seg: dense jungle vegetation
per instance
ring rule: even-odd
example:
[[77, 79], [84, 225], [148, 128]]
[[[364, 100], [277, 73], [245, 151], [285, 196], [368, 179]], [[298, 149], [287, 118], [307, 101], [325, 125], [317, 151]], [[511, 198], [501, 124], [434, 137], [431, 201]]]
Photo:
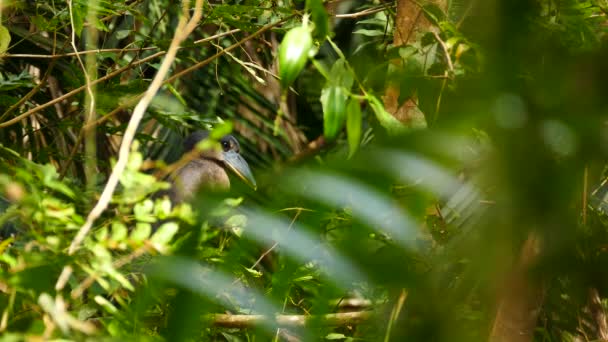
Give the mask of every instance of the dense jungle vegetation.
[[[608, 153], [608, 0], [240, 0], [236, 1], [172, 0], [0, 0], [0, 341], [83, 340], [158, 341], [608, 341], [608, 185], [604, 184]], [[187, 201], [170, 201], [176, 173], [202, 153], [218, 153], [222, 136], [236, 136], [258, 186], [232, 177], [229, 191], [199, 191]], [[193, 152], [184, 151], [183, 140], [198, 129], [212, 132]]]

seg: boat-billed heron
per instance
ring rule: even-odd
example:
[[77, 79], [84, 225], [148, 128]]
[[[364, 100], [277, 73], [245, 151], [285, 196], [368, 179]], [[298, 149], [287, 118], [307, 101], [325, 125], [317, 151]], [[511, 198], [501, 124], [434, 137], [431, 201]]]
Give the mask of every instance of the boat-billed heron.
[[[229, 173], [233, 174], [255, 189], [257, 187], [256, 182], [246, 161], [240, 154], [240, 146], [237, 140], [231, 135], [227, 135], [219, 140], [222, 149], [213, 149], [202, 150], [197, 156], [175, 172], [171, 180], [173, 184], [169, 194], [173, 203], [179, 203], [189, 199], [199, 190], [224, 191], [230, 189], [230, 180]], [[185, 153], [189, 152], [196, 148], [197, 144], [209, 136], [209, 131], [194, 131], [184, 142], [184, 149]]]

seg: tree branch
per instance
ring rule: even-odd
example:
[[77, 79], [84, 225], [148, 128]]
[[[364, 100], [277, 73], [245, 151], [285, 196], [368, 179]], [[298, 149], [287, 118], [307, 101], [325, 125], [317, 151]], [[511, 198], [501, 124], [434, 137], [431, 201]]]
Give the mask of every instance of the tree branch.
[[273, 317], [262, 315], [244, 315], [222, 314], [215, 314], [207, 315], [206, 319], [211, 321], [214, 326], [233, 328], [247, 328], [257, 326], [267, 322], [273, 322], [282, 327], [302, 327], [314, 321], [327, 326], [338, 326], [355, 325], [363, 323], [368, 320], [374, 315], [375, 311], [358, 311], [356, 312], [335, 313], [318, 316], [304, 315], [277, 315]]

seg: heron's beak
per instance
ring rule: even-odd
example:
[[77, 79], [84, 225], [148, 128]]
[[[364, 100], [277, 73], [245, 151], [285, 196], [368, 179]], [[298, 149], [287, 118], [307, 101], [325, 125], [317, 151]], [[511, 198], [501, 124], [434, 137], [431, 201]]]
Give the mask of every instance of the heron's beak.
[[232, 151], [223, 152], [223, 156], [225, 164], [241, 179], [255, 190], [257, 190], [257, 185], [248, 164], [242, 156], [236, 152]]

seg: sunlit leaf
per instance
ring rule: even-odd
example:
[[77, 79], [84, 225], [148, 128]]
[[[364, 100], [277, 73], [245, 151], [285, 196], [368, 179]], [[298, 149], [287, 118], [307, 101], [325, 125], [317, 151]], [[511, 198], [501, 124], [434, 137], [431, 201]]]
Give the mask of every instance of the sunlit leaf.
[[346, 125], [347, 131], [347, 135], [349, 147], [349, 157], [352, 157], [357, 150], [359, 146], [361, 138], [362, 132], [362, 115], [359, 102], [356, 98], [351, 98], [348, 102], [346, 110], [347, 112]]
[[7, 50], [10, 44], [11, 38], [9, 30], [4, 26], [0, 25], [0, 55], [5, 53]]

